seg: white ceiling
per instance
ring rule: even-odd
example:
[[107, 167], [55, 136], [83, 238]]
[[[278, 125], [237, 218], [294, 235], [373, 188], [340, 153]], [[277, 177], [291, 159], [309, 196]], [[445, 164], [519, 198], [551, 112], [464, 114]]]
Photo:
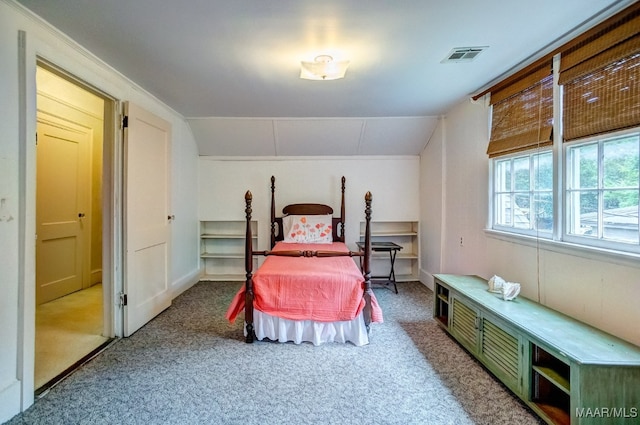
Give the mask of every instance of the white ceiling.
[[199, 155], [226, 156], [298, 156], [315, 155], [319, 156], [372, 155], [416, 155], [422, 150], [436, 126], [438, 120], [433, 117], [383, 117], [381, 118], [277, 118], [271, 119], [247, 118], [200, 118], [188, 119], [195, 137], [197, 141], [207, 140], [215, 134], [217, 143], [199, 143]]
[[[239, 156], [252, 155], [418, 155], [431, 135], [437, 119], [456, 104], [586, 28], [606, 18], [635, 0], [484, 0], [366, 0], [180, 0], [17, 0], [187, 118], [194, 132], [201, 155]], [[345, 79], [331, 81], [300, 80], [300, 60], [311, 60], [320, 53], [351, 61]], [[454, 47], [490, 46], [472, 62], [452, 64], [440, 63]]]

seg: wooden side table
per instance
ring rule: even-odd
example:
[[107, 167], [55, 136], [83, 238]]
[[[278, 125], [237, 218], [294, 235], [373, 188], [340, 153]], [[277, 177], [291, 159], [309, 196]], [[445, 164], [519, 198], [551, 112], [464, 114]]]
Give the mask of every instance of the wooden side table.
[[[390, 271], [388, 276], [373, 276], [370, 278], [379, 280], [383, 280], [375, 283], [382, 283], [386, 285], [392, 283], [396, 294], [398, 293], [396, 282], [394, 267], [397, 252], [403, 249], [403, 247], [393, 242], [371, 242], [371, 248], [373, 252], [388, 252], [390, 260]], [[356, 244], [360, 250], [364, 250], [364, 242], [356, 242]], [[362, 268], [362, 257], [360, 257], [361, 265]]]

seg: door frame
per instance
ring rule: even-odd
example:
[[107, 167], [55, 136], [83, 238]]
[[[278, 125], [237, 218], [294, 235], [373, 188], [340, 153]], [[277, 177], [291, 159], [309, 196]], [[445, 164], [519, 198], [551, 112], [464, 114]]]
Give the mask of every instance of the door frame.
[[102, 239], [103, 243], [102, 262], [103, 310], [103, 335], [110, 338], [122, 336], [122, 313], [118, 303], [123, 281], [121, 273], [122, 255], [122, 202], [123, 158], [121, 122], [122, 106], [120, 101], [41, 56], [36, 55], [36, 67], [41, 67], [51, 72], [86, 91], [104, 99], [103, 169], [102, 200]]
[[[104, 297], [104, 323], [108, 328], [104, 336], [121, 337], [123, 332], [122, 309], [118, 306], [119, 294], [123, 287], [122, 266], [123, 228], [122, 207], [123, 153], [121, 122], [122, 103], [118, 98], [100, 89], [89, 81], [102, 82], [105, 87], [111, 87], [109, 80], [101, 80], [100, 71], [106, 66], [72, 43], [67, 46], [53, 46], [43, 39], [49, 33], [29, 32], [18, 28], [16, 44], [17, 66], [16, 96], [17, 100], [17, 176], [15, 184], [17, 191], [16, 207], [18, 220], [16, 232], [17, 246], [17, 287], [14, 296], [17, 302], [16, 334], [15, 345], [16, 355], [15, 378], [2, 396], [2, 400], [11, 400], [10, 411], [26, 411], [35, 401], [34, 375], [35, 367], [35, 303], [36, 167], [36, 150], [35, 139], [37, 116], [35, 73], [38, 65], [54, 70], [66, 78], [97, 95], [105, 100], [103, 152], [103, 263]], [[78, 56], [71, 57], [63, 52], [69, 50]], [[109, 90], [118, 91], [116, 85]]]

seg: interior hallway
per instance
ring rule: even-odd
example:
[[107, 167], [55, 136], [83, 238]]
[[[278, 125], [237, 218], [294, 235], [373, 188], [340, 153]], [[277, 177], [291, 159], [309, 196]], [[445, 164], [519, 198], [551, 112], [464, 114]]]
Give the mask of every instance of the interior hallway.
[[71, 371], [85, 357], [108, 342], [108, 338], [102, 336], [103, 328], [103, 305], [102, 284], [97, 284], [87, 289], [76, 292], [36, 307], [35, 375], [35, 382], [36, 394], [48, 388]]

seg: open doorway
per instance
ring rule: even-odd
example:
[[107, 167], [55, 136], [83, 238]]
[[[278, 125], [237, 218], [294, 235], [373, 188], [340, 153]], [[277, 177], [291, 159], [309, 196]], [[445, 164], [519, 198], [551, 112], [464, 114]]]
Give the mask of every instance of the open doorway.
[[111, 123], [109, 111], [112, 106], [108, 100], [45, 63], [39, 62], [36, 75], [37, 96], [36, 213], [36, 329], [34, 387], [38, 395], [56, 383], [109, 343], [114, 332], [109, 321], [112, 304], [109, 264], [104, 264], [104, 247], [111, 244], [102, 238], [108, 225], [103, 222], [103, 211], [109, 210], [103, 186], [105, 155], [109, 155], [110, 149], [104, 149]]

